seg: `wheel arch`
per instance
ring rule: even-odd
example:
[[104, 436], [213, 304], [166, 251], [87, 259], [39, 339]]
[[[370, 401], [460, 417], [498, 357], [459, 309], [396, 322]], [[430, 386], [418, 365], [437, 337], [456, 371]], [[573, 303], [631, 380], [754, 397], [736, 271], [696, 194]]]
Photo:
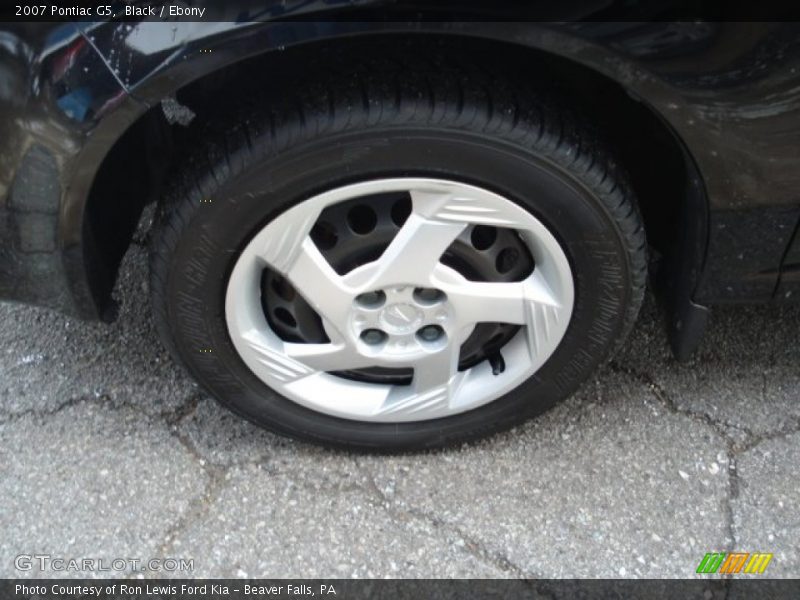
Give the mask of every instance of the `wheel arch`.
[[[612, 145], [629, 171], [640, 203], [648, 239], [659, 258], [655, 284], [668, 309], [670, 338], [676, 355], [686, 356], [699, 339], [705, 320], [705, 310], [690, 301], [702, 269], [708, 237], [708, 203], [702, 178], [688, 147], [659, 106], [683, 103], [678, 94], [631, 62], [609, 50], [563, 32], [527, 24], [469, 23], [450, 28], [441, 23], [415, 24], [412, 32], [400, 23], [362, 23], [322, 28], [317, 24], [302, 24], [290, 35], [292, 24], [264, 24], [206, 36], [199, 35], [171, 52], [169, 59], [157, 64], [129, 88], [122, 131], [101, 136], [100, 143], [108, 143], [105, 156], [94, 175], [89, 193], [73, 202], [73, 209], [83, 218], [84, 259], [89, 266], [103, 257], [90, 285], [98, 307], [108, 306], [119, 260], [129, 244], [142, 207], [156, 196], [155, 189], [146, 190], [133, 184], [145, 181], [150, 188], [158, 188], [168, 162], [180, 159], [182, 127], [166, 124], [160, 101], [173, 97], [196, 114], [192, 127], [212, 118], [233, 96], [225, 91], [242, 82], [253, 80], [253, 74], [269, 74], [276, 64], [301, 61], [303, 53], [320, 54], [326, 47], [358, 39], [362, 44], [391, 35], [416, 35], [456, 41], [469, 51], [492, 56], [497, 60], [516, 60], [535, 77], [547, 73], [548, 81], [577, 98], [590, 96], [593, 100], [582, 107]], [[108, 198], [121, 190], [140, 189], [124, 214], [107, 227]], [[131, 152], [138, 156], [139, 168], [132, 168]], [[266, 79], [267, 85], [280, 85], [279, 80]], [[640, 151], [645, 144], [649, 153]]]

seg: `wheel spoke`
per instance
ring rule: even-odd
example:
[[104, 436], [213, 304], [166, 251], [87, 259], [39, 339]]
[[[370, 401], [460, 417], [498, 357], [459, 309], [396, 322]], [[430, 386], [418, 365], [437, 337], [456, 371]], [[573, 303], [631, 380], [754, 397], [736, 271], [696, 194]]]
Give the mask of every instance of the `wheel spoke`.
[[445, 347], [431, 354], [426, 358], [415, 365], [414, 370], [413, 384], [415, 391], [419, 394], [442, 388], [448, 388], [458, 373], [457, 368], [460, 349], [459, 344], [450, 342]]
[[531, 304], [557, 308], [559, 304], [542, 277], [536, 273], [522, 282], [497, 283], [464, 281], [458, 284], [444, 286], [444, 290], [455, 309], [456, 317], [462, 325], [484, 322], [496, 322], [523, 325], [528, 322], [528, 312]]
[[329, 327], [333, 327], [338, 331], [346, 321], [348, 312], [355, 294], [345, 284], [340, 277], [329, 264], [309, 237], [302, 243], [293, 263], [284, 274], [297, 291], [315, 310], [326, 322]]
[[372, 366], [375, 361], [358, 353], [351, 347], [343, 343], [308, 344], [300, 343], [284, 343], [284, 351], [286, 355], [308, 367], [317, 371], [335, 371], [362, 368]]
[[459, 373], [457, 369], [460, 347], [457, 343], [448, 343], [445, 347], [431, 354], [425, 359], [415, 364], [412, 385], [408, 387], [395, 388], [379, 408], [377, 415], [382, 417], [401, 418], [405, 420], [434, 418], [446, 414], [460, 385], [464, 378], [465, 373]]
[[466, 227], [465, 223], [435, 221], [413, 211], [376, 263], [370, 280], [366, 285], [370, 290], [396, 284], [414, 284], [425, 285], [444, 252], [462, 231]]
[[342, 325], [348, 307], [354, 296], [324, 257], [309, 236], [311, 230], [320, 213], [320, 209], [306, 203], [297, 206], [283, 214], [272, 222], [258, 237], [263, 239], [258, 250], [258, 255], [272, 267], [285, 276], [305, 300], [316, 310], [329, 326]]
[[308, 376], [314, 374], [314, 369], [290, 357], [273, 341], [265, 337], [262, 333], [255, 330], [252, 330], [242, 335], [244, 343], [239, 349], [243, 356], [259, 375], [286, 384]]
[[258, 236], [258, 254], [274, 268], [284, 274], [289, 270], [308, 241], [309, 234], [320, 213], [319, 208], [305, 203], [299, 205], [284, 213], [269, 224]]

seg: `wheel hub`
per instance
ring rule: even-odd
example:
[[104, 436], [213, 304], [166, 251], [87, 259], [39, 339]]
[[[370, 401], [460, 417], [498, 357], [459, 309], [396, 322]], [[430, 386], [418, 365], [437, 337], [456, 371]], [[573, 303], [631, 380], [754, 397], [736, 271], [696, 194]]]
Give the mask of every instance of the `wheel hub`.
[[396, 303], [388, 306], [380, 312], [378, 320], [390, 334], [396, 334], [400, 335], [412, 332], [421, 324], [424, 316], [422, 311], [409, 304], [403, 303]]
[[452, 310], [446, 300], [446, 295], [438, 290], [416, 289], [406, 286], [390, 286], [384, 290], [380, 290], [361, 295], [355, 299], [351, 312], [350, 334], [352, 342], [360, 345], [363, 352], [390, 360], [394, 357], [404, 363], [415, 358], [422, 359], [445, 343], [448, 335], [447, 328]]

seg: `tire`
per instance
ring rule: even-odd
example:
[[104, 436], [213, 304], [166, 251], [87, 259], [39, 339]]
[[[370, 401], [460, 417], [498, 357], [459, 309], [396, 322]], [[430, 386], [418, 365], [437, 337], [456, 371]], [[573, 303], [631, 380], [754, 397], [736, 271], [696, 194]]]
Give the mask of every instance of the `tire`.
[[[623, 173], [589, 128], [563, 110], [563, 103], [517, 85], [514, 79], [444, 62], [431, 67], [376, 60], [353, 75], [317, 74], [276, 98], [264, 94], [204, 129], [195, 155], [181, 169], [161, 204], [151, 242], [151, 292], [155, 320], [164, 343], [200, 384], [230, 410], [277, 433], [330, 446], [389, 451], [437, 447], [477, 439], [535, 417], [572, 393], [623, 341], [638, 314], [646, 279], [646, 242], [634, 195]], [[233, 284], [255, 238], [273, 224], [263, 243], [279, 245], [269, 269], [260, 274], [264, 318], [269, 320], [271, 307], [263, 281], [281, 281], [281, 248], [301, 248], [286, 241], [281, 247], [284, 215], [297, 214], [332, 190], [360, 190], [359, 185], [372, 180], [414, 186], [410, 197], [418, 198], [421, 182], [487, 198], [499, 197], [498, 210], [517, 211], [531, 229], [500, 233], [512, 244], [523, 244], [513, 255], [529, 254], [534, 275], [547, 269], [533, 231], [541, 223], [544, 237], [555, 242], [551, 257], [571, 274], [556, 305], [572, 306], [542, 364], [525, 363], [528, 373], [508, 391], [485, 374], [488, 367], [503, 369], [502, 355], [525, 331], [538, 332], [542, 325], [509, 324], [499, 328], [505, 345], [495, 349], [483, 338], [471, 365], [455, 374], [470, 382], [476, 401], [465, 410], [420, 408], [397, 417], [361, 418], [354, 399], [363, 387], [386, 385], [380, 377], [402, 378], [408, 369], [344, 371], [318, 380], [334, 384], [299, 393], [282, 384], [281, 374], [297, 365], [273, 354], [247, 355], [236, 327], [235, 292]], [[315, 320], [314, 309], [328, 301], [327, 292], [299, 298], [295, 322], [305, 313], [313, 336], [333, 338], [349, 326]], [[404, 320], [428, 317], [422, 304], [411, 310], [398, 303], [378, 310], [400, 312], [397, 339], [413, 340]], [[433, 328], [431, 335], [455, 348], [457, 333]], [[396, 342], [389, 324], [390, 333], [376, 342], [384, 353]], [[386, 195], [368, 196], [380, 218]], [[456, 352], [459, 368], [464, 367], [465, 344]], [[358, 247], [358, 235], [348, 230], [347, 244]], [[378, 312], [376, 323], [391, 321], [390, 312]], [[490, 211], [477, 202], [472, 215]], [[484, 388], [494, 390], [492, 398], [479, 398]], [[354, 344], [368, 343], [364, 331]], [[484, 255], [469, 248], [477, 262]], [[470, 223], [471, 231], [487, 220]], [[526, 343], [539, 344], [533, 333]]]

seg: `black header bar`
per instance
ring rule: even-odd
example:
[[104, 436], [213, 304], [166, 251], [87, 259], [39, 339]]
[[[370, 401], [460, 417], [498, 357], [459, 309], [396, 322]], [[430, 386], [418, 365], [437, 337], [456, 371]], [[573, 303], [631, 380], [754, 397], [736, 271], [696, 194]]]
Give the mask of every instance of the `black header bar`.
[[107, 21], [151, 21], [194, 22], [292, 20], [332, 20], [535, 21], [800, 21], [800, 2], [680, 0], [607, 0], [603, 1], [569, 0], [491, 1], [479, 0], [158, 0], [3, 0], [0, 4], [0, 22]]

